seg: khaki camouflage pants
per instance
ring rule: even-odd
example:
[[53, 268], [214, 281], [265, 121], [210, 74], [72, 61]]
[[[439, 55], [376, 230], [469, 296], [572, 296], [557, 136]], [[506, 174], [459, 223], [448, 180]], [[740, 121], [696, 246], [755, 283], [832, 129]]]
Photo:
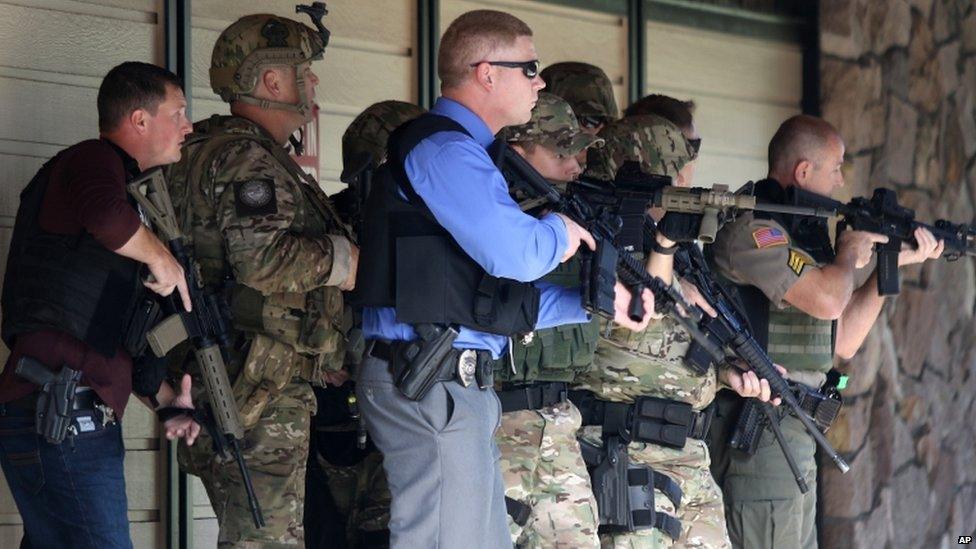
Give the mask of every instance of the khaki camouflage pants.
[[247, 501], [246, 494], [236, 462], [214, 454], [210, 437], [203, 433], [193, 446], [180, 445], [180, 462], [186, 471], [201, 477], [219, 523], [218, 547], [264, 548], [304, 546], [304, 535], [302, 518], [305, 492], [305, 475], [309, 444], [310, 417], [315, 408], [315, 399], [311, 388], [306, 382], [291, 382], [268, 403], [256, 425], [246, 431], [242, 446], [249, 474], [266, 523], [265, 528], [255, 528]]
[[580, 411], [571, 403], [566, 402], [540, 410], [516, 411], [502, 414], [501, 424], [495, 436], [501, 454], [500, 465], [505, 486], [505, 496], [530, 506], [531, 513], [525, 527], [520, 526], [508, 519], [513, 541], [521, 547], [556, 547], [575, 548], [594, 547], [598, 545], [595, 501], [590, 482], [590, 478], [583, 461], [576, 435], [581, 423]]
[[[670, 500], [659, 491], [654, 491], [655, 510], [674, 516], [681, 522], [682, 532], [678, 540], [674, 541], [657, 527], [624, 534], [601, 535], [602, 548], [633, 549], [668, 547], [727, 548], [731, 546], [726, 530], [722, 493], [711, 475], [708, 449], [704, 441], [688, 438], [683, 449], [679, 450], [652, 444], [633, 442], [628, 445], [628, 455], [632, 465], [647, 465], [656, 472], [668, 476], [678, 484], [683, 493], [680, 507], [676, 511]], [[587, 441], [602, 445], [600, 437], [601, 428], [597, 426], [584, 427], [583, 436]]]
[[333, 465], [320, 456], [316, 456], [317, 461], [328, 479], [328, 488], [340, 514], [347, 518], [347, 537], [350, 546], [355, 546], [363, 533], [386, 530], [390, 519], [390, 509], [391, 497], [382, 464], [382, 455], [377, 451], [372, 451], [360, 463], [350, 466], [339, 466]]

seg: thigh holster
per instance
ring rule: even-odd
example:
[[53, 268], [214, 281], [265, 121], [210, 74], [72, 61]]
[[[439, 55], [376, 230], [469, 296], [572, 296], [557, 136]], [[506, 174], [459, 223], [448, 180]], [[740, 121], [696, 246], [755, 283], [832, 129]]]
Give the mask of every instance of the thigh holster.
[[581, 440], [581, 447], [585, 461], [590, 472], [595, 497], [597, 501], [600, 530], [607, 533], [630, 532], [651, 528], [658, 528], [675, 540], [681, 535], [681, 522], [675, 516], [655, 511], [654, 494], [656, 489], [665, 495], [677, 509], [680, 505], [682, 494], [680, 487], [668, 476], [658, 473], [649, 467], [630, 463], [627, 452], [627, 444], [615, 435], [604, 439], [603, 448]]

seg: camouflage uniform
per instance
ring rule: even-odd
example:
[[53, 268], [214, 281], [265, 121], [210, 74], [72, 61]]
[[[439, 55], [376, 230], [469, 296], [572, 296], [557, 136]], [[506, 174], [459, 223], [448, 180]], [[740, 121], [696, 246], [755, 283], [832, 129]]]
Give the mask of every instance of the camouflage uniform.
[[[346, 387], [316, 390], [320, 413], [314, 418], [313, 447], [309, 468], [317, 467], [324, 475], [310, 476], [309, 488], [321, 490], [325, 481], [350, 546], [389, 546], [390, 494], [382, 464], [382, 456], [370, 441], [363, 451], [355, 447], [360, 422], [350, 411], [347, 399], [356, 402], [351, 380]], [[350, 184], [366, 168], [374, 168], [385, 160], [387, 139], [395, 128], [423, 113], [425, 109], [402, 101], [389, 100], [373, 104], [357, 116], [344, 132], [342, 139], [343, 172], [340, 178]], [[328, 518], [319, 504], [310, 497], [306, 505], [306, 523], [310, 536], [314, 533], [320, 546], [335, 547], [335, 541], [317, 533]], [[338, 208], [343, 215], [356, 207], [349, 202], [360, 199], [347, 189], [334, 196]], [[347, 356], [347, 367], [355, 369], [360, 357]], [[308, 544], [316, 543], [309, 539]]]
[[[669, 316], [636, 333], [615, 326], [599, 342], [593, 368], [578, 379], [578, 388], [590, 391], [602, 400], [629, 403], [642, 396], [658, 397], [690, 404], [699, 412], [712, 401], [718, 387], [716, 372], [711, 370], [699, 376], [686, 366], [683, 359], [690, 344], [690, 336]], [[633, 441], [626, 447], [632, 465], [645, 465], [675, 481], [683, 491], [680, 507], [676, 510], [671, 501], [659, 491], [655, 491], [655, 510], [678, 518], [683, 528], [677, 542], [655, 527], [634, 532], [600, 536], [603, 547], [728, 547], [721, 492], [710, 474], [708, 450], [705, 441], [689, 438], [681, 450], [654, 444]], [[587, 174], [608, 180], [625, 161], [638, 161], [646, 173], [674, 176], [694, 154], [676, 126], [662, 118], [650, 115], [613, 122], [599, 134], [607, 139], [607, 146], [591, 155], [596, 161]], [[595, 445], [602, 445], [602, 427], [586, 425], [583, 429], [583, 439]], [[680, 293], [680, 286], [675, 282], [674, 286]]]
[[[514, 410], [503, 413], [495, 439], [501, 453], [500, 462], [506, 497], [528, 506], [531, 511], [523, 527], [509, 517], [512, 540], [521, 547], [592, 547], [598, 545], [596, 508], [589, 477], [576, 435], [581, 423], [580, 413], [571, 402], [565, 400], [539, 409]], [[495, 370], [500, 396], [507, 390], [517, 391], [531, 384], [571, 381], [576, 373], [588, 367], [594, 353], [598, 327], [596, 321], [586, 324], [567, 325], [536, 331], [521, 341], [512, 343], [512, 365], [505, 357]], [[552, 94], [540, 93], [530, 121], [522, 125], [505, 128], [499, 136], [512, 143], [540, 146], [562, 155], [572, 156], [589, 147], [603, 145], [603, 140], [580, 132], [573, 110], [566, 102]], [[575, 259], [558, 267], [542, 280], [570, 287], [579, 285], [579, 263]]]
[[[337, 286], [348, 278], [351, 268], [351, 237], [320, 188], [261, 127], [246, 118], [217, 116], [196, 124], [184, 145], [182, 161], [169, 169], [168, 178], [177, 215], [190, 239], [205, 283], [223, 291], [228, 299], [233, 319], [228, 365], [233, 393], [245, 432], [241, 446], [267, 525], [260, 530], [254, 527], [235, 462], [214, 452], [209, 436], [202, 436], [193, 447], [180, 446], [181, 465], [203, 480], [220, 525], [220, 546], [272, 547], [303, 544], [302, 511], [310, 421], [316, 403], [309, 383], [323, 385], [325, 372], [342, 367], [342, 296]], [[212, 86], [226, 101], [239, 101], [312, 115], [303, 92], [298, 105], [266, 104], [250, 96], [264, 65], [295, 64], [300, 81], [301, 65], [321, 56], [324, 42], [317, 34], [297, 22], [269, 15], [246, 16], [226, 29], [215, 44], [211, 74]], [[191, 356], [184, 365], [196, 375]], [[240, 77], [232, 77], [235, 67], [240, 67]], [[194, 388], [203, 388], [197, 376]]]

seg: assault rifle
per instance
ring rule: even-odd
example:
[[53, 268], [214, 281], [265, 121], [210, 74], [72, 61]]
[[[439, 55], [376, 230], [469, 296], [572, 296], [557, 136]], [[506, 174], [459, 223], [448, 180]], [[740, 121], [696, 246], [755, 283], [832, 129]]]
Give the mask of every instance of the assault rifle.
[[[751, 333], [749, 323], [738, 310], [732, 297], [713, 276], [700, 249], [693, 243], [679, 243], [680, 249], [675, 255], [674, 267], [677, 274], [697, 287], [702, 296], [717, 313], [717, 317], [702, 315], [699, 327], [711, 345], [724, 349], [728, 348], [761, 378], [767, 379], [773, 394], [781, 397], [783, 403], [801, 422], [805, 429], [842, 472], [847, 473], [849, 466], [827, 440], [811, 418], [802, 408], [789, 384], [775, 368], [771, 359]], [[691, 345], [685, 359], [696, 371], [703, 372], [713, 365], [712, 353], [701, 350], [696, 339]], [[805, 491], [802, 476], [797, 472], [789, 451], [777, 429], [778, 423], [773, 429], [800, 486]], [[645, 238], [654, 238], [649, 221], [645, 226]], [[762, 411], [769, 419], [770, 409], [766, 405]]]
[[831, 215], [831, 211], [821, 208], [758, 202], [752, 194], [729, 192], [728, 186], [715, 184], [712, 188], [686, 188], [672, 186], [671, 177], [643, 174], [636, 162], [625, 162], [613, 181], [586, 178], [570, 183], [566, 191], [572, 195], [579, 195], [592, 204], [607, 207], [615, 211], [620, 211], [624, 224], [622, 235], [627, 243], [639, 243], [645, 210], [649, 207], [657, 207], [669, 212], [696, 214], [703, 215], [697, 239], [704, 243], [712, 243], [720, 226], [733, 220], [740, 210], [751, 210], [800, 215], [827, 217]]
[[936, 239], [945, 241], [945, 248], [942, 256], [951, 262], [965, 255], [976, 256], [976, 228], [971, 224], [957, 224], [941, 219], [930, 225], [915, 221], [915, 210], [900, 206], [895, 191], [885, 188], [876, 189], [871, 198], [857, 197], [846, 204], [824, 196], [794, 188], [796, 203], [802, 206], [810, 206], [843, 217], [838, 232], [844, 228], [874, 232], [888, 237], [888, 243], [875, 245], [878, 255], [877, 280], [879, 295], [894, 295], [899, 293], [900, 283], [897, 260], [903, 242], [915, 245], [914, 230], [920, 227], [930, 230]]
[[175, 312], [150, 331], [147, 336], [149, 344], [156, 356], [161, 357], [178, 344], [186, 340], [191, 341], [204, 383], [209, 403], [204, 424], [210, 433], [217, 453], [234, 458], [238, 465], [255, 525], [261, 529], [265, 524], [239, 444], [244, 435], [225, 365], [224, 349], [230, 346], [225, 318], [229, 318], [226, 305], [217, 294], [202, 285], [197, 265], [186, 246], [162, 171], [156, 169], [128, 184], [128, 192], [139, 204], [184, 271], [192, 305], [192, 312], [185, 311], [175, 292], [169, 297], [170, 306]]
[[688, 305], [678, 292], [658, 278], [649, 274], [641, 261], [626, 251], [621, 252], [615, 245], [614, 238], [622, 224], [621, 218], [609, 209], [595, 207], [577, 195], [562, 195], [527, 162], [506, 143], [499, 140], [492, 146], [495, 163], [513, 188], [532, 197], [544, 197], [550, 208], [565, 215], [588, 230], [597, 242], [596, 251], [582, 250], [587, 255], [581, 263], [581, 274], [583, 305], [589, 311], [609, 319], [614, 318], [614, 284], [618, 278], [632, 293], [628, 314], [633, 321], [641, 321], [644, 316], [641, 294], [645, 288], [651, 290], [655, 298], [655, 309], [660, 313], [668, 313], [678, 321], [701, 346], [705, 353], [711, 353], [716, 362], [724, 357], [723, 351], [706, 338], [697, 327], [702, 312]]

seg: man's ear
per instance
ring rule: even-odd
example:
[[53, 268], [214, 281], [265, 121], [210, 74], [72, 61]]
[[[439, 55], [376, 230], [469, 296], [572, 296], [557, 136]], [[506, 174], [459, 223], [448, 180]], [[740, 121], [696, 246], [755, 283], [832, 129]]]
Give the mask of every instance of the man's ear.
[[491, 66], [487, 63], [481, 63], [475, 67], [474, 74], [477, 81], [481, 86], [487, 89], [491, 89], [493, 86], [491, 75]]
[[273, 96], [277, 96], [281, 94], [281, 79], [279, 73], [273, 69], [267, 69], [262, 72], [261, 79], [261, 83], [267, 92]]
[[813, 169], [813, 165], [811, 161], [804, 159], [796, 163], [793, 175], [796, 182], [802, 187], [805, 182], [809, 179]]
[[130, 125], [134, 131], [141, 135], [143, 135], [148, 132], [149, 117], [150, 117], [149, 113], [143, 109], [134, 109], [126, 119], [126, 123]]

